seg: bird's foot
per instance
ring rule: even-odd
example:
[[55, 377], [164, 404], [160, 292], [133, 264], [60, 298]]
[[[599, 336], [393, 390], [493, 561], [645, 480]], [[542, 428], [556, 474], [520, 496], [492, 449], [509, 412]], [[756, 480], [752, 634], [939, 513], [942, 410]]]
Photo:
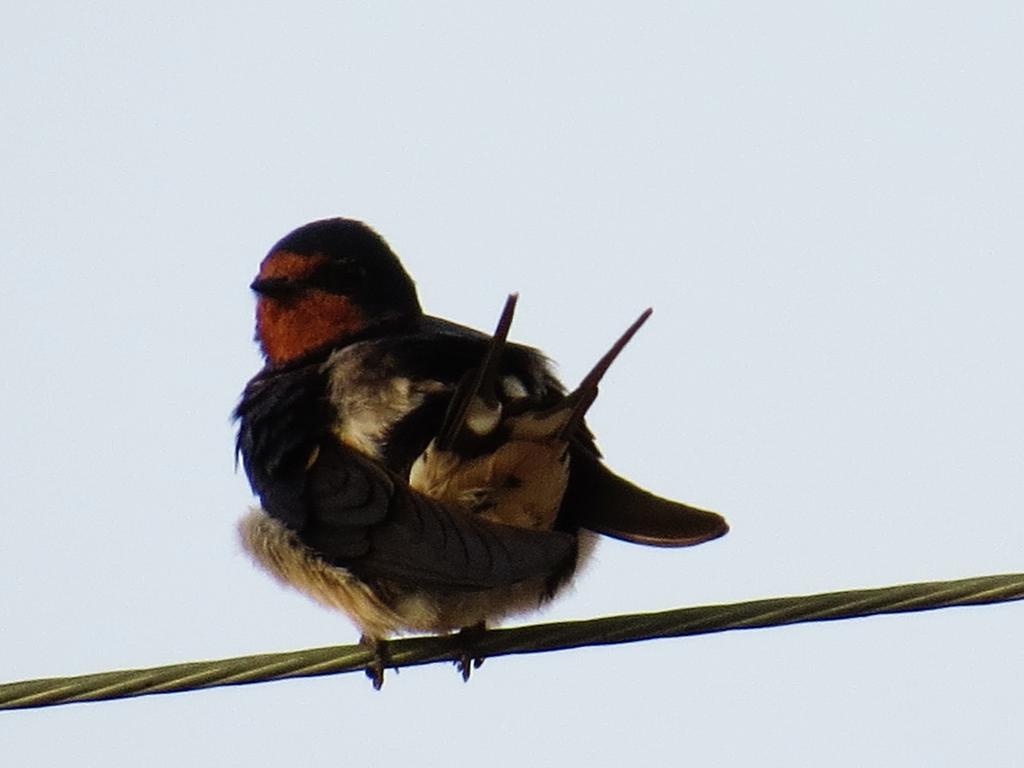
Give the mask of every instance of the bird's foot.
[[477, 669], [484, 663], [484, 659], [475, 649], [476, 641], [487, 631], [484, 621], [477, 624], [462, 628], [456, 635], [459, 641], [461, 653], [455, 664], [464, 681], [469, 681], [472, 669]]
[[388, 660], [387, 641], [379, 638], [374, 638], [363, 635], [360, 639], [360, 645], [368, 648], [373, 654], [373, 659], [366, 667], [365, 674], [370, 679], [375, 690], [380, 690], [384, 681], [384, 673]]

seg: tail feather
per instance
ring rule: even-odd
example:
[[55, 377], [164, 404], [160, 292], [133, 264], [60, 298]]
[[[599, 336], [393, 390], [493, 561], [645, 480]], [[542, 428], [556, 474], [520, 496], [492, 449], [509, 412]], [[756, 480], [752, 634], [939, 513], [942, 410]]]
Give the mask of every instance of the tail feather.
[[566, 421], [559, 434], [560, 439], [568, 441], [582, 422], [585, 415], [597, 397], [599, 383], [617, 357], [637, 332], [649, 318], [653, 312], [653, 308], [647, 308], [616, 341], [584, 378], [580, 385], [565, 399], [575, 401]]
[[436, 439], [436, 447], [447, 452], [458, 442], [465, 432], [473, 408], [482, 406], [485, 410], [493, 412], [495, 423], [500, 416], [500, 404], [497, 394], [497, 379], [499, 366], [515, 310], [518, 294], [513, 293], [508, 296], [494, 334], [479, 367], [469, 371], [456, 388]]

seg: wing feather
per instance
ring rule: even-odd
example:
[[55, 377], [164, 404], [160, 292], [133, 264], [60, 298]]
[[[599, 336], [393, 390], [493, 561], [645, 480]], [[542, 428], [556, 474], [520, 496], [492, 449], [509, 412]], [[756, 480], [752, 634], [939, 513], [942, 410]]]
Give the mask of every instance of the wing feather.
[[384, 578], [416, 585], [455, 590], [484, 589], [507, 586], [532, 578], [549, 576], [575, 557], [576, 539], [566, 533], [522, 529], [488, 522], [457, 507], [446, 505], [415, 492], [400, 478], [358, 452], [339, 443], [322, 446], [316, 460], [307, 472], [306, 525], [299, 533], [301, 539], [328, 562], [345, 567], [363, 578]]
[[686, 505], [657, 496], [616, 475], [589, 452], [574, 448], [571, 455], [570, 477], [563, 507], [581, 526], [602, 534], [639, 544], [668, 547], [691, 546], [720, 537], [729, 531], [726, 520], [716, 513]]

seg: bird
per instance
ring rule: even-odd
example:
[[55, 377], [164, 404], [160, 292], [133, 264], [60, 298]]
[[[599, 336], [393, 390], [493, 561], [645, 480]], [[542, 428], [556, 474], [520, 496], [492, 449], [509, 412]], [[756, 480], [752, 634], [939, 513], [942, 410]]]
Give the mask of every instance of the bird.
[[539, 349], [507, 340], [518, 295], [510, 294], [493, 335], [423, 312], [413, 281], [383, 237], [363, 222], [345, 217], [314, 221], [292, 231], [270, 249], [250, 287], [256, 296], [255, 339], [266, 362], [246, 385], [233, 415], [238, 425], [236, 452], [258, 502], [238, 524], [241, 544], [255, 562], [277, 580], [350, 617], [374, 657], [366, 672], [379, 690], [387, 663], [387, 639], [404, 633], [459, 634], [466, 649], [456, 662], [465, 680], [482, 659], [472, 651], [472, 639], [487, 626], [540, 607], [565, 587], [591, 552], [599, 534], [649, 546], [675, 547], [699, 544], [723, 536], [729, 527], [722, 515], [658, 496], [613, 473], [605, 464], [584, 418], [607, 368], [650, 315], [649, 309], [618, 339], [576, 389], [568, 393]]

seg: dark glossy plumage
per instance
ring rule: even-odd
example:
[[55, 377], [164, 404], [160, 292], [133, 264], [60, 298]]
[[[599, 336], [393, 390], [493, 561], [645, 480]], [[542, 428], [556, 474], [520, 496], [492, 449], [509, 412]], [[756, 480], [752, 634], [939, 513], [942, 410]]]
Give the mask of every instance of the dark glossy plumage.
[[[235, 414], [239, 424], [237, 450], [261, 507], [241, 524], [244, 545], [269, 572], [325, 604], [347, 611], [370, 639], [401, 631], [445, 631], [536, 607], [573, 573], [586, 529], [639, 543], [661, 546], [693, 545], [725, 534], [727, 527], [721, 516], [657, 497], [604, 468], [591, 432], [576, 417], [545, 446], [520, 436], [515, 446], [528, 460], [521, 466], [550, 467], [536, 477], [549, 511], [516, 528], [500, 507], [459, 502], [410, 487], [410, 469], [421, 465], [452, 408], [453, 393], [468, 397], [466, 383], [493, 346], [489, 335], [421, 312], [413, 283], [385, 242], [362, 223], [337, 218], [307, 225], [283, 238], [265, 259], [252, 288], [259, 294], [257, 337], [269, 362], [248, 384]], [[568, 410], [583, 392], [568, 395], [538, 350], [512, 343], [494, 346], [497, 376], [491, 386], [508, 421], [483, 434], [464, 464], [495, 459], [516, 418], [533, 413]], [[505, 497], [495, 488], [494, 498], [510, 498], [521, 484], [530, 491], [534, 476], [498, 475], [511, 491]]]
[[[436, 434], [457, 382], [482, 357], [489, 339], [483, 334], [436, 318], [424, 317], [399, 332], [355, 341], [373, 348], [382, 380], [396, 375], [445, 383], [448, 387], [399, 420], [382, 444], [383, 461], [377, 463], [340, 442], [333, 432], [339, 417], [328, 396], [328, 355], [290, 366], [266, 368], [250, 381], [234, 414], [239, 422], [237, 452], [265, 512], [285, 525], [325, 560], [362, 576], [462, 589], [504, 586], [566, 568], [576, 549], [573, 538], [562, 533], [527, 531], [485, 522], [412, 492], [404, 481], [409, 466]], [[556, 382], [539, 376], [538, 352], [517, 345], [508, 349], [501, 370], [520, 379], [537, 397], [535, 402], [549, 405], [561, 397]]]

